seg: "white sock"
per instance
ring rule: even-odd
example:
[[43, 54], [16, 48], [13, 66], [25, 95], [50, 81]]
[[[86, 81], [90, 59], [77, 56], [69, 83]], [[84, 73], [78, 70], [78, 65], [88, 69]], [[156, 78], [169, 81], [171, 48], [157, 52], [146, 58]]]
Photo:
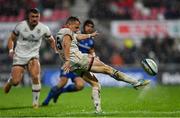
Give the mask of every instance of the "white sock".
[[116, 70], [113, 70], [114, 72], [113, 76], [117, 77], [115, 79], [117, 80], [126, 82], [132, 84], [136, 84], [138, 81], [137, 80], [130, 77], [124, 73]]
[[32, 88], [33, 101], [33, 105], [38, 105], [39, 103], [39, 98], [40, 94], [41, 84], [34, 84], [33, 83]]
[[10, 77], [9, 77], [7, 82], [11, 85], [12, 85], [12, 76], [10, 74]]
[[92, 90], [92, 98], [96, 112], [101, 112], [101, 104], [100, 91], [100, 87], [93, 87]]

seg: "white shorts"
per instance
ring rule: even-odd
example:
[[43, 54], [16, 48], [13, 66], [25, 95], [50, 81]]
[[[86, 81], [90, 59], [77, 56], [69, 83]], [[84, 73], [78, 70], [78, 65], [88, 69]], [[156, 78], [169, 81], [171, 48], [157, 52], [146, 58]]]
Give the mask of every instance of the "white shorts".
[[94, 57], [89, 57], [88, 54], [82, 54], [79, 58], [75, 58], [71, 59], [71, 71], [78, 69], [85, 70], [85, 71], [89, 71], [91, 67], [94, 60]]
[[39, 55], [31, 57], [25, 58], [20, 57], [16, 55], [14, 55], [13, 60], [13, 66], [18, 65], [27, 65], [30, 60], [35, 58], [39, 59]]

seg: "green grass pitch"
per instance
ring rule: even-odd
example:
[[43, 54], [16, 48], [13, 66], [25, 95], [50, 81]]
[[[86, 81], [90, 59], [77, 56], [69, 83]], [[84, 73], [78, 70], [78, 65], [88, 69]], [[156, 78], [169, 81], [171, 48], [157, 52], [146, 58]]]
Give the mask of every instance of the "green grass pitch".
[[[114, 87], [102, 87], [101, 93], [103, 114], [96, 114], [92, 111], [94, 110], [91, 98], [91, 88], [87, 87], [82, 91], [75, 93], [65, 94], [61, 95], [57, 103], [55, 105], [52, 101], [49, 106], [45, 107], [41, 107], [38, 109], [33, 109], [31, 103], [32, 105], [32, 97], [31, 88], [27, 87], [21, 88], [22, 87], [13, 88], [8, 95], [3, 93], [2, 88], [0, 91], [0, 117], [8, 117], [12, 116], [21, 117], [29, 116], [52, 117], [106, 117], [129, 117], [133, 116], [140, 117], [169, 117], [180, 116], [180, 86], [159, 86], [155, 87], [150, 87], [140, 90], [135, 90], [129, 87], [120, 88]], [[46, 96], [49, 89], [48, 87], [43, 87], [41, 93], [40, 102], [42, 102]]]

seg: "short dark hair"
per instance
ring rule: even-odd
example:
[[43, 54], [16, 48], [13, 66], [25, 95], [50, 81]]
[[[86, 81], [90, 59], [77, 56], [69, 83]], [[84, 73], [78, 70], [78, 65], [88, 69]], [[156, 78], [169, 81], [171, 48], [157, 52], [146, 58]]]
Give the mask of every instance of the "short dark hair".
[[29, 8], [28, 14], [33, 13], [37, 14], [40, 13], [39, 9], [35, 8], [31, 8], [30, 10]]
[[26, 9], [26, 14], [25, 19], [28, 20], [29, 20], [29, 15], [30, 13], [39, 14], [40, 13], [39, 9], [35, 8], [31, 8], [27, 10]]
[[67, 19], [66, 24], [69, 24], [73, 22], [78, 21], [80, 24], [80, 22], [79, 18], [74, 16], [71, 16]]

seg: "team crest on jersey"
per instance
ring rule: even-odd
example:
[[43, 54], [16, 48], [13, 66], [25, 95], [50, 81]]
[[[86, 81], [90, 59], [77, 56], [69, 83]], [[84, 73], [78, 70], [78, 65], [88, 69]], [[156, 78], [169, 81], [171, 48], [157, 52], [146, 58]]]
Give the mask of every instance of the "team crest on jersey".
[[36, 38], [35, 37], [32, 33], [29, 38], [32, 39]]
[[25, 27], [24, 32], [28, 32], [27, 27], [26, 29]]
[[38, 34], [42, 32], [41, 31], [40, 29], [37, 29], [37, 32]]

